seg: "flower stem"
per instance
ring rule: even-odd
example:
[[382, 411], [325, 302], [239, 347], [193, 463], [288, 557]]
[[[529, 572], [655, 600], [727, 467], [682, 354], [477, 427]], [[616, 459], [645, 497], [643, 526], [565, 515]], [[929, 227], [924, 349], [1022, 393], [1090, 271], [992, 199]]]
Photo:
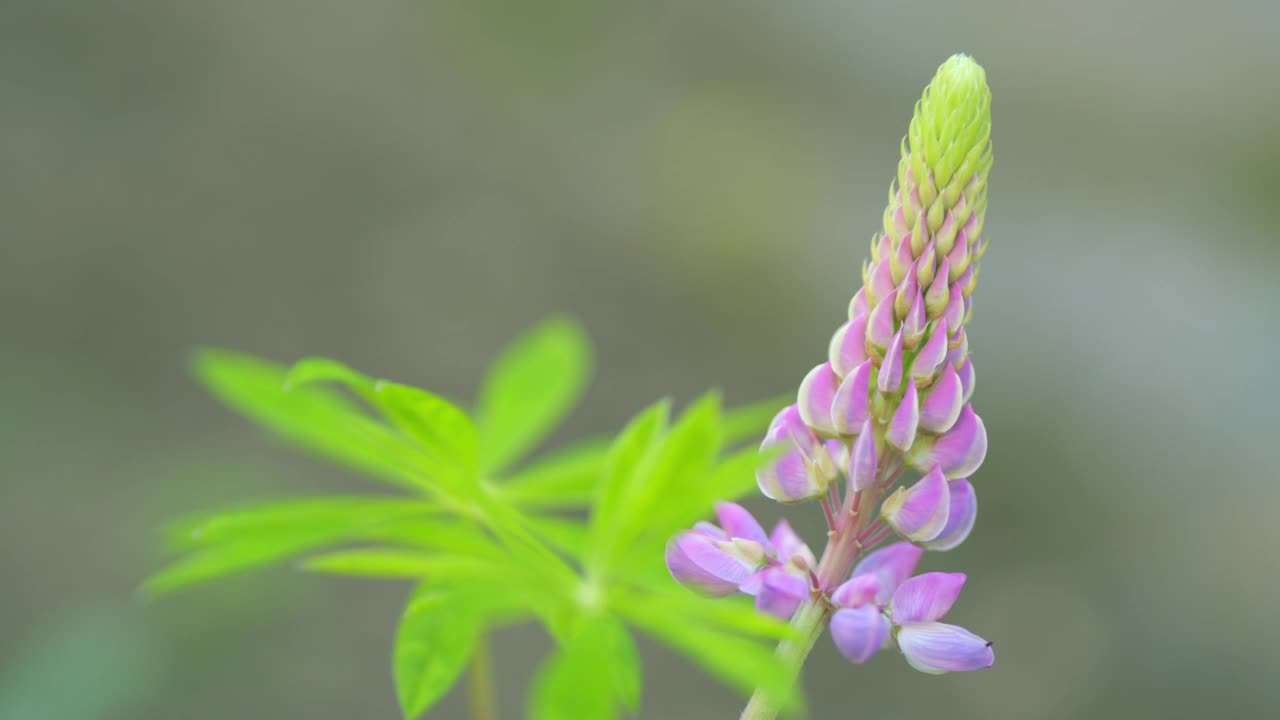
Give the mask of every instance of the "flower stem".
[[[816, 602], [807, 603], [798, 610], [791, 620], [791, 626], [796, 632], [796, 636], [781, 642], [777, 649], [777, 655], [782, 659], [793, 674], [792, 683], [808, 655], [828, 623], [832, 608], [820, 597]], [[781, 708], [769, 697], [758, 689], [753, 695], [741, 716], [741, 720], [771, 720], [777, 716]]]
[[[794, 637], [781, 641], [776, 651], [777, 656], [782, 659], [790, 674], [789, 682], [795, 682], [807, 657], [829, 622], [834, 609], [829, 601], [829, 593], [847, 578], [861, 554], [862, 545], [856, 541], [870, 521], [872, 512], [858, 512], [853, 515], [850, 522], [842, 524], [831, 534], [817, 569], [818, 592], [791, 617], [790, 626], [795, 632]], [[771, 698], [758, 688], [741, 715], [741, 720], [774, 720], [782, 709], [775, 698]], [[850, 507], [876, 508], [882, 488], [878, 486], [856, 493], [850, 500]]]
[[497, 720], [498, 715], [494, 684], [489, 638], [487, 634], [482, 634], [477, 640], [475, 650], [470, 662], [467, 685], [468, 702], [471, 720]]

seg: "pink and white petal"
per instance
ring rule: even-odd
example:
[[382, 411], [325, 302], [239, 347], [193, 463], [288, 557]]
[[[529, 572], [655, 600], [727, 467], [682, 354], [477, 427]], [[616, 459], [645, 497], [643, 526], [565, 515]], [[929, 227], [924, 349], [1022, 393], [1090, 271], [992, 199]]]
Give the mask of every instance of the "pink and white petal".
[[994, 664], [994, 654], [990, 643], [961, 627], [941, 623], [931, 622], [927, 623], [913, 623], [901, 626], [896, 637], [899, 647], [908, 663], [917, 670], [931, 674], [939, 674], [955, 671], [962, 672], [988, 668]]
[[762, 571], [760, 587], [755, 596], [755, 607], [761, 611], [783, 620], [789, 620], [794, 613], [809, 595], [809, 584], [807, 579], [787, 572], [780, 567], [774, 566]]
[[851, 489], [855, 492], [868, 488], [875, 482], [877, 469], [877, 459], [874, 435], [871, 429], [871, 424], [869, 418], [864, 424], [854, 441], [848, 465], [848, 478]]
[[873, 363], [868, 359], [857, 366], [843, 381], [837, 389], [831, 407], [831, 422], [839, 433], [848, 435], [857, 434], [869, 415], [870, 379]]
[[816, 561], [811, 550], [785, 519], [780, 519], [770, 535], [770, 541], [775, 550], [778, 561], [783, 564], [796, 558], [808, 567], [816, 567]]
[[900, 584], [910, 577], [924, 551], [909, 542], [898, 542], [874, 551], [857, 564], [853, 572], [853, 576], [874, 575], [879, 583], [879, 588], [876, 598], [876, 604], [886, 605]]
[[901, 535], [915, 542], [932, 540], [940, 534], [949, 516], [949, 487], [940, 467], [936, 467], [909, 488], [900, 488], [882, 503], [881, 516]]
[[715, 512], [721, 527], [730, 538], [743, 538], [754, 541], [767, 548], [770, 544], [769, 539], [762, 527], [752, 514], [740, 505], [728, 501], [716, 503]]
[[830, 622], [830, 630], [833, 641], [839, 651], [852, 662], [860, 664], [865, 662], [875, 655], [884, 644], [889, 636], [889, 625], [887, 620], [875, 605], [866, 605], [856, 608], [843, 608], [836, 611]]
[[798, 391], [797, 405], [800, 416], [807, 425], [820, 432], [835, 433], [836, 429], [831, 422], [831, 410], [835, 394], [841, 380], [829, 363], [823, 363], [810, 371], [803, 380]]
[[892, 621], [896, 624], [931, 622], [941, 619], [955, 602], [965, 583], [966, 575], [962, 573], [953, 573], [931, 572], [912, 577], [903, 583], [895, 592], [892, 599]]
[[969, 535], [975, 524], [977, 508], [975, 490], [966, 478], [959, 478], [949, 481], [950, 497], [950, 507], [948, 521], [941, 533], [935, 539], [921, 543], [927, 550], [942, 551], [950, 550], [961, 544]]
[[920, 408], [919, 429], [934, 433], [941, 433], [950, 429], [958, 419], [963, 406], [963, 389], [959, 376], [954, 367], [949, 364], [943, 364], [938, 380], [926, 394]]
[[840, 607], [852, 608], [875, 603], [876, 598], [880, 593], [880, 582], [876, 575], [872, 574], [857, 575], [838, 586], [831, 596], [832, 603]]
[[829, 361], [834, 371], [842, 377], [847, 377], [854, 369], [867, 360], [866, 351], [866, 329], [867, 317], [859, 316], [841, 326], [833, 336], [829, 348]]
[[908, 380], [903, 396], [886, 432], [886, 440], [895, 447], [905, 450], [910, 448], [915, 439], [920, 417], [920, 410], [918, 394], [914, 380]]
[[906, 454], [907, 464], [923, 472], [939, 465], [947, 478], [969, 477], [982, 465], [987, 449], [987, 437], [984, 424], [972, 409], [971, 405], [966, 405], [961, 411], [960, 416], [950, 430], [936, 437], [919, 439]]

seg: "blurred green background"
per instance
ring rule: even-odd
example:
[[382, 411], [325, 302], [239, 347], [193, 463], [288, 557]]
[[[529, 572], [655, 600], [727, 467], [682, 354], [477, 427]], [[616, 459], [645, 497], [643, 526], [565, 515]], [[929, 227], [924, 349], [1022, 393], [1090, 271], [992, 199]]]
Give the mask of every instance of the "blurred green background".
[[[144, 605], [132, 591], [161, 560], [158, 527], [172, 516], [249, 499], [364, 487], [358, 480], [281, 448], [204, 396], [185, 375], [185, 354], [198, 343], [229, 346], [286, 361], [317, 353], [468, 401], [490, 356], [518, 331], [553, 310], [577, 314], [595, 336], [602, 372], [559, 441], [612, 428], [660, 394], [686, 400], [710, 385], [743, 402], [787, 391], [824, 355], [879, 220], [913, 102], [937, 65], [955, 51], [971, 52], [987, 67], [996, 102], [987, 254], [971, 337], [992, 452], [976, 480], [983, 511], [970, 542], [926, 567], [969, 571], [970, 585], [951, 618], [996, 641], [997, 668], [970, 676], [923, 677], [891, 655], [854, 669], [824, 639], [807, 668], [813, 718], [1181, 718], [1266, 716], [1280, 703], [1275, 523], [1276, 339], [1280, 133], [1280, 6], [1268, 2], [872, 3], [700, 2], [225, 0], [201, 3], [8, 0], [0, 10], [0, 719], [11, 720], [210, 718], [395, 718], [388, 649], [404, 587], [266, 572]], [[664, 650], [649, 645], [643, 718], [734, 718], [742, 702]], [[496, 640], [504, 710], [517, 717], [525, 681], [548, 645], [540, 629], [505, 631]], [[792, 512], [817, 544], [817, 509]], [[462, 703], [451, 697], [434, 716], [462, 717]], [[780, 508], [758, 501], [751, 506], [772, 520]]]

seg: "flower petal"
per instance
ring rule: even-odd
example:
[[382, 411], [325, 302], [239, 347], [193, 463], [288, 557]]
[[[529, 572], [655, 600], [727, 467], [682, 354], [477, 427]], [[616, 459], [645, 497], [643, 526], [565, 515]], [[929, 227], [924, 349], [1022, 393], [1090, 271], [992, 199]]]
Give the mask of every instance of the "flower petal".
[[920, 411], [917, 389], [914, 380], [908, 380], [903, 396], [886, 432], [886, 440], [894, 446], [900, 449], [908, 449], [913, 444], [919, 423]]
[[889, 625], [882, 613], [874, 605], [865, 605], [857, 608], [845, 608], [836, 611], [830, 620], [830, 633], [837, 648], [846, 658], [855, 663], [863, 663], [870, 659], [885, 643], [889, 635]]
[[967, 479], [959, 478], [949, 481], [950, 507], [947, 524], [937, 537], [921, 544], [928, 550], [943, 551], [953, 549], [965, 540], [974, 526], [976, 518], [976, 495], [972, 486]]
[[836, 391], [831, 408], [832, 423], [838, 432], [845, 434], [857, 434], [867, 418], [870, 393], [870, 377], [872, 369], [872, 361], [868, 358], [860, 364], [845, 378]]
[[924, 344], [913, 361], [910, 372], [910, 376], [919, 380], [924, 380], [933, 377], [938, 368], [945, 360], [948, 349], [948, 321], [944, 318], [937, 322], [929, 338]]
[[757, 469], [756, 476], [758, 487], [765, 496], [776, 501], [785, 503], [798, 502], [820, 496], [827, 491], [829, 479], [797, 449], [790, 449], [776, 459]]
[[809, 594], [809, 584], [807, 579], [787, 572], [781, 567], [773, 566], [759, 573], [760, 585], [755, 595], [755, 607], [761, 611], [783, 620], [789, 620]]
[[965, 405], [954, 425], [942, 435], [930, 438], [919, 438], [905, 456], [907, 463], [914, 468], [923, 472], [940, 465], [944, 474], [947, 478], [970, 477], [982, 465], [987, 449], [987, 438], [984, 424], [972, 409], [971, 405]]
[[746, 540], [736, 542], [720, 540], [701, 532], [692, 530], [682, 532], [668, 542], [665, 554], [666, 563], [671, 574], [679, 583], [699, 593], [712, 596], [724, 596], [735, 592], [742, 583], [748, 580], [763, 563], [764, 558], [763, 549], [759, 545]]
[[901, 385], [903, 374], [903, 340], [900, 332], [894, 334], [886, 350], [877, 378], [877, 386], [883, 394], [891, 394], [897, 392]]
[[972, 395], [976, 381], [976, 378], [971, 358], [966, 357], [963, 363], [958, 369], [958, 373], [962, 388], [962, 401], [968, 403]]
[[915, 484], [908, 488], [900, 488], [882, 503], [881, 515], [898, 533], [913, 541], [932, 540], [940, 534], [949, 516], [949, 488], [940, 468], [936, 466]]
[[889, 297], [882, 299], [870, 312], [867, 323], [867, 341], [873, 346], [882, 350], [887, 347], [894, 333], [895, 321], [894, 323], [893, 308], [894, 294], [890, 293]]
[[919, 429], [935, 433], [944, 432], [952, 427], [958, 418], [963, 406], [963, 388], [958, 374], [952, 365], [944, 363], [937, 381], [927, 393], [920, 407]]
[[860, 287], [858, 291], [851, 300], [848, 311], [850, 320], [858, 317], [867, 315], [869, 310], [867, 301], [865, 288]]
[[836, 433], [836, 428], [832, 425], [831, 416], [832, 404], [836, 390], [840, 383], [840, 379], [833, 369], [830, 363], [823, 363], [810, 371], [801, 383], [798, 394], [797, 405], [800, 416], [806, 424], [818, 431]]
[[736, 503], [728, 502], [718, 502], [715, 507], [715, 513], [721, 526], [730, 538], [743, 538], [754, 541], [766, 548], [770, 546], [769, 539], [759, 522], [744, 508]]
[[865, 315], [856, 317], [840, 327], [833, 336], [829, 348], [829, 361], [834, 371], [842, 377], [846, 377], [867, 359], [866, 352], [866, 329], [867, 319]]
[[875, 603], [876, 598], [880, 593], [880, 583], [875, 574], [864, 574], [855, 576], [842, 584], [832, 593], [831, 598], [832, 603], [840, 607], [851, 608]]
[[864, 423], [853, 443], [847, 469], [849, 484], [854, 493], [869, 487], [875, 482], [877, 470], [877, 459], [874, 434], [871, 428], [871, 422], [868, 418]]
[[790, 562], [798, 566], [809, 568], [816, 567], [816, 560], [811, 550], [785, 519], [780, 519], [770, 535], [770, 541], [775, 550], [778, 561], [783, 564]]
[[874, 551], [857, 564], [853, 572], [853, 576], [874, 575], [879, 583], [879, 590], [876, 597], [876, 604], [886, 605], [900, 584], [910, 577], [924, 551], [909, 542], [899, 542]]
[[910, 623], [901, 627], [897, 634], [897, 643], [908, 663], [921, 672], [939, 674], [951, 671], [970, 671], [991, 667], [994, 663], [994, 653], [988, 642], [961, 627], [940, 623]]
[[892, 621], [896, 624], [931, 622], [938, 620], [948, 612], [957, 598], [966, 580], [966, 575], [962, 573], [951, 573], [931, 572], [912, 577], [903, 583], [895, 592], [892, 599]]

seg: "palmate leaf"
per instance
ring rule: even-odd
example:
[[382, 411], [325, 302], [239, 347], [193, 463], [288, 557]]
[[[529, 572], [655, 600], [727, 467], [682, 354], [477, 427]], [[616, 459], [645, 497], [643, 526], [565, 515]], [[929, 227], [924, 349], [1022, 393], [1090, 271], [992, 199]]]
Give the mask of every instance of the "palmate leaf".
[[500, 471], [542, 441], [576, 403], [588, 382], [592, 362], [589, 342], [579, 325], [566, 318], [552, 318], [531, 329], [510, 345], [492, 366], [479, 397], [477, 412], [481, 441], [484, 448], [483, 469], [490, 474]]
[[[208, 350], [197, 356], [196, 373], [223, 401], [297, 445], [415, 492], [416, 499], [335, 497], [271, 503], [187, 519], [170, 529], [172, 543], [189, 554], [150, 580], [146, 588], [157, 592], [297, 557], [305, 571], [334, 575], [421, 581], [400, 621], [394, 658], [397, 693], [407, 717], [418, 717], [448, 691], [468, 662], [479, 634], [492, 625], [537, 617], [560, 645], [540, 673], [528, 710], [536, 718], [606, 718], [638, 705], [642, 669], [626, 622], [678, 649], [738, 688], [769, 684], [780, 674], [765, 640], [781, 636], [786, 627], [740, 602], [713, 603], [689, 594], [671, 582], [662, 563], [662, 548], [670, 534], [710, 512], [712, 503], [754, 488], [755, 450], [721, 457], [722, 447], [759, 440], [783, 399], [722, 413], [717, 396], [705, 395], [670, 423], [670, 402], [659, 402], [637, 416], [615, 439], [583, 442], [510, 472], [510, 468], [547, 436], [579, 398], [590, 372], [590, 348], [579, 327], [560, 318], [542, 324], [515, 342], [493, 366], [478, 402], [476, 423], [458, 407], [427, 391], [372, 378], [333, 360], [309, 357], [288, 369], [239, 354]], [[549, 512], [591, 508], [591, 522]]]

